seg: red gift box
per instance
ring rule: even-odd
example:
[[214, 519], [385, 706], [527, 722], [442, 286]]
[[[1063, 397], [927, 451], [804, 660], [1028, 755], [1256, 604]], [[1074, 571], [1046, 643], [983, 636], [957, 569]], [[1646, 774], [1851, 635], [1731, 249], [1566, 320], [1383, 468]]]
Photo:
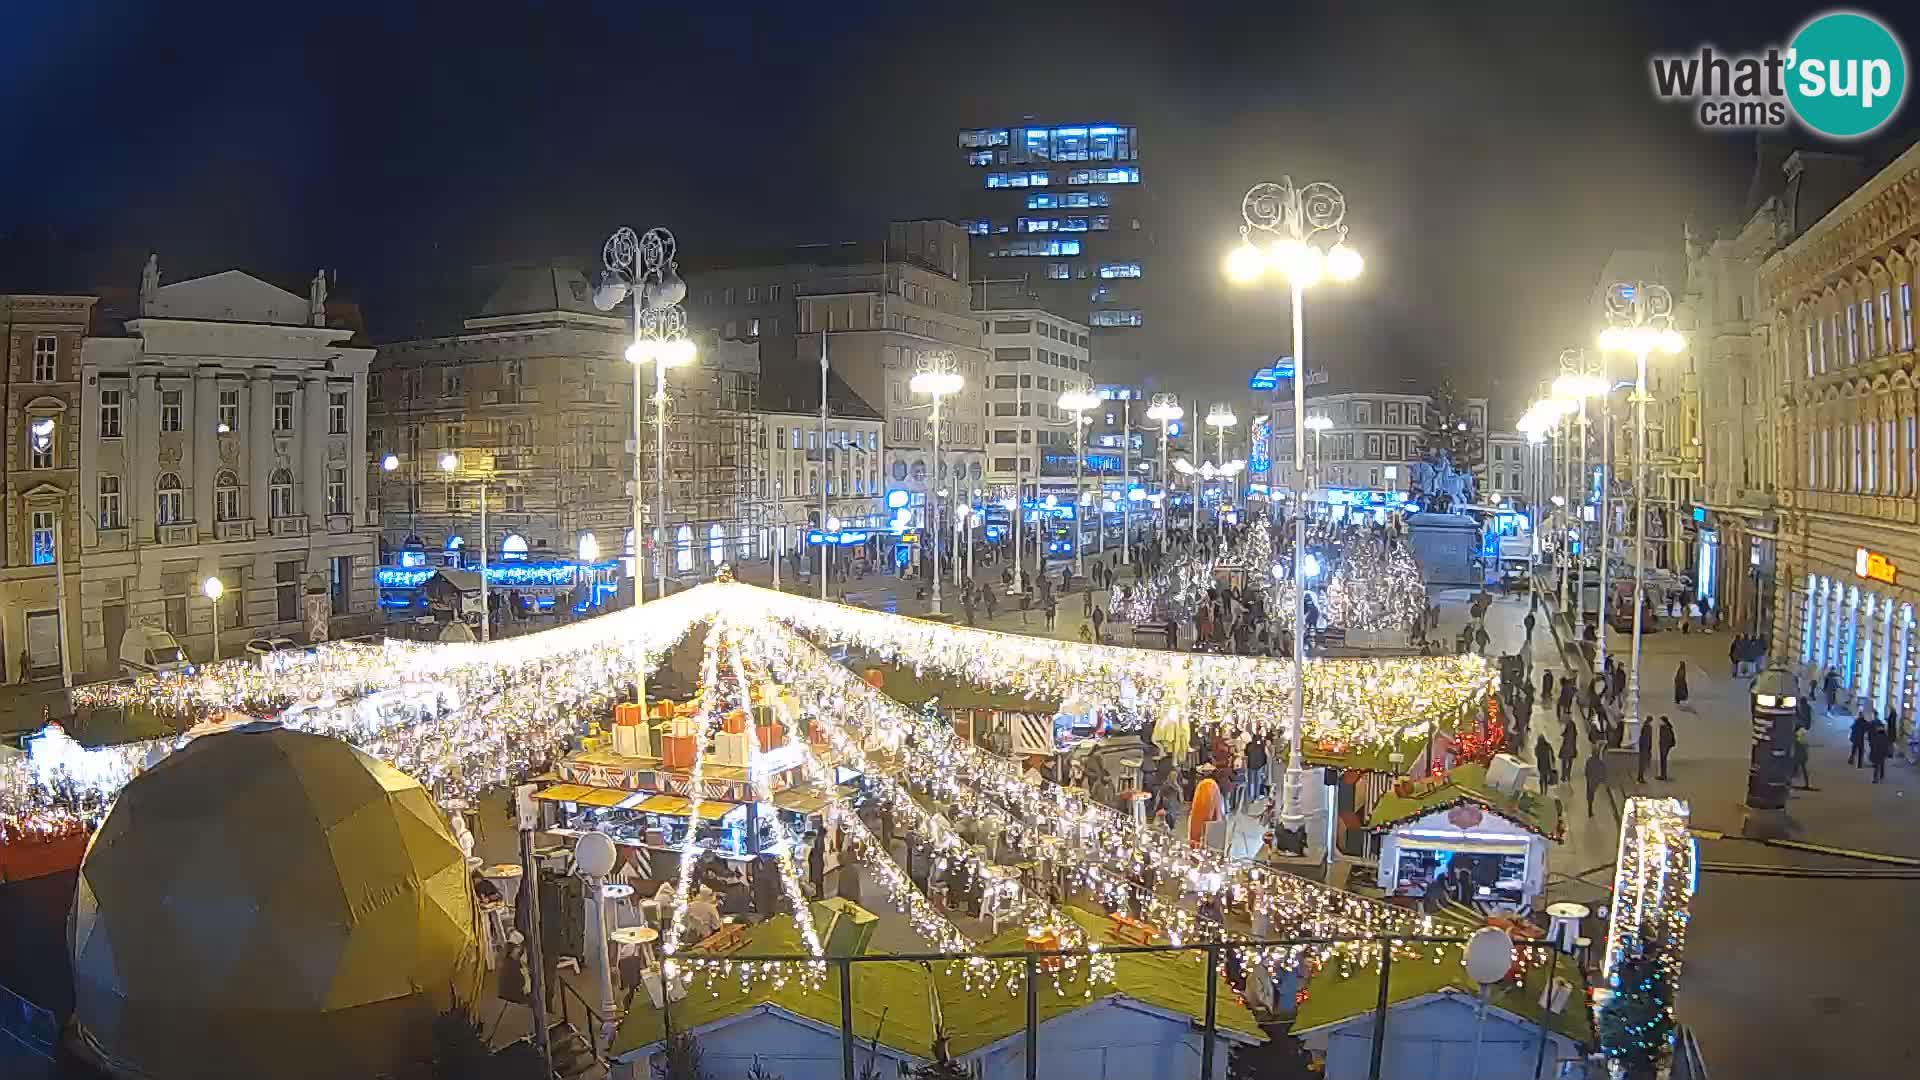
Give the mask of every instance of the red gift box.
[[664, 767], [672, 769], [693, 767], [697, 750], [695, 737], [691, 735], [681, 735], [665, 734], [660, 737], [660, 756]]
[[785, 743], [786, 735], [783, 725], [776, 722], [768, 724], [757, 725], [755, 730], [758, 741], [758, 747], [761, 752], [768, 752]]
[[746, 731], [747, 715], [743, 710], [732, 710], [723, 715], [722, 729], [729, 734], [742, 734]]

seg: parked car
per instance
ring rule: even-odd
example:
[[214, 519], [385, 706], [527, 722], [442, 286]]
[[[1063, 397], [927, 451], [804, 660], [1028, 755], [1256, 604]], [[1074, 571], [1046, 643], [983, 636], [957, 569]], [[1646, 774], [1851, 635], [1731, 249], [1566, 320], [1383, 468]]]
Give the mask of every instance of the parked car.
[[189, 668], [191, 663], [179, 642], [166, 630], [148, 626], [132, 626], [127, 629], [122, 639], [119, 658], [121, 674], [130, 676], [165, 673]]
[[251, 638], [244, 647], [247, 654], [254, 657], [265, 657], [276, 653], [300, 649], [299, 645], [291, 639], [283, 637]]

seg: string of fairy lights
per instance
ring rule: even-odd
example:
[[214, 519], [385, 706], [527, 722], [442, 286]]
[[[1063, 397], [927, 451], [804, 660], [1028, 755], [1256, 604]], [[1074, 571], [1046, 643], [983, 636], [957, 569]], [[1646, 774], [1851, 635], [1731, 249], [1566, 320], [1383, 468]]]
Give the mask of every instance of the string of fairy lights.
[[1690, 828], [1690, 805], [1677, 798], [1629, 797], [1623, 809], [1613, 888], [1613, 909], [1603, 966], [1603, 985], [1613, 985], [1628, 947], [1654, 945], [1670, 987], [1677, 988], [1684, 954], [1691, 901], [1697, 886], [1699, 857], [1697, 841]]
[[1184, 621], [1191, 617], [1210, 589], [1218, 585], [1220, 571], [1245, 570], [1245, 587], [1259, 592], [1271, 586], [1274, 563], [1274, 549], [1270, 531], [1263, 524], [1247, 528], [1223, 549], [1198, 546], [1188, 548], [1169, 559], [1145, 579], [1121, 589], [1123, 595], [1111, 605], [1111, 613], [1121, 622], [1133, 624], [1171, 620]]
[[[678, 870], [671, 914], [667, 919], [667, 931], [662, 937], [663, 973], [668, 979], [680, 976], [677, 960], [692, 890], [694, 872], [701, 849], [697, 827], [704, 802], [704, 774], [705, 753], [695, 753], [691, 767], [687, 814], [688, 826], [681, 846]], [[706, 740], [719, 690], [718, 681], [718, 645], [723, 627], [715, 621], [709, 627], [705, 642], [700, 681], [693, 720], [696, 736], [703, 745]]]

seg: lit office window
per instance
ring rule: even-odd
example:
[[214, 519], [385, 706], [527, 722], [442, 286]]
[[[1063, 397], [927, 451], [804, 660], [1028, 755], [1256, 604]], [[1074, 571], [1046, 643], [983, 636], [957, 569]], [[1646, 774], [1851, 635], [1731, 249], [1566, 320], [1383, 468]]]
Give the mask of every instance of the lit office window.
[[1141, 311], [1137, 309], [1104, 309], [1092, 312], [1089, 322], [1091, 326], [1108, 327], [1138, 327], [1144, 325]]
[[1119, 279], [1138, 278], [1142, 277], [1142, 266], [1138, 263], [1101, 264], [1097, 275], [1104, 279]]

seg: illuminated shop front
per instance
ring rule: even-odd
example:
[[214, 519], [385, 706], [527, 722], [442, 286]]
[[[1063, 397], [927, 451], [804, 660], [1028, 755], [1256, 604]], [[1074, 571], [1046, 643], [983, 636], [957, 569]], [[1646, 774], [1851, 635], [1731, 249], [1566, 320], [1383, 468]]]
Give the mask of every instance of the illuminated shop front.
[[1836, 701], [1844, 707], [1864, 704], [1880, 717], [1892, 706], [1911, 716], [1920, 669], [1915, 653], [1920, 637], [1914, 633], [1915, 610], [1898, 585], [1899, 566], [1885, 554], [1865, 548], [1857, 548], [1855, 572], [1850, 579], [1808, 574], [1803, 595], [1799, 660], [1812, 668], [1816, 680], [1830, 670], [1838, 675], [1840, 691]]

